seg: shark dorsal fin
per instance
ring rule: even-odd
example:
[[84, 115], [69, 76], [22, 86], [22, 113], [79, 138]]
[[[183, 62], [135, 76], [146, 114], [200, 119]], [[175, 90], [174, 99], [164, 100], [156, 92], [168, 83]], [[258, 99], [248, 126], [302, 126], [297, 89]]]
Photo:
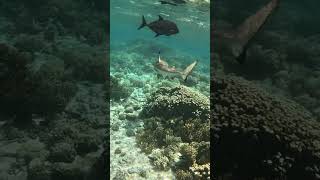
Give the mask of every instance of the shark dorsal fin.
[[159, 15], [157, 16], [159, 17], [158, 21], [165, 20]]

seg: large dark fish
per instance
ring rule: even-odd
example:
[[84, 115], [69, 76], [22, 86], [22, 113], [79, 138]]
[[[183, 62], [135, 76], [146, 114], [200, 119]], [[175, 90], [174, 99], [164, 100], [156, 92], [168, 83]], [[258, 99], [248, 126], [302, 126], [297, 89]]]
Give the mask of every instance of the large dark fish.
[[250, 41], [262, 27], [265, 23], [267, 19], [278, 5], [279, 1], [280, 0], [271, 0], [268, 4], [263, 7], [253, 15], [249, 17], [240, 25], [234, 30], [229, 32], [214, 32], [214, 36], [216, 35], [217, 39], [221, 38], [220, 39], [221, 43], [220, 45], [227, 45], [226, 49], [236, 58], [238, 62], [242, 64], [245, 61], [246, 57], [246, 52]]
[[179, 33], [179, 30], [177, 26], [174, 22], [168, 20], [164, 20], [159, 14], [159, 19], [148, 24], [147, 23], [143, 15], [142, 18], [142, 23], [138, 29], [140, 29], [146, 26], [150, 28], [152, 31], [156, 33], [155, 37], [159, 36], [160, 35], [164, 35], [168, 36]]
[[177, 6], [177, 4], [167, 1], [158, 1], [162, 4], [169, 4], [170, 5]]
[[173, 2], [179, 4], [183, 4], [187, 2], [184, 0], [172, 0]]
[[167, 4], [175, 6], [177, 6], [177, 4], [184, 4], [187, 2], [183, 0], [170, 0], [172, 1], [165, 0], [167, 1], [160, 0], [159, 2], [162, 4]]

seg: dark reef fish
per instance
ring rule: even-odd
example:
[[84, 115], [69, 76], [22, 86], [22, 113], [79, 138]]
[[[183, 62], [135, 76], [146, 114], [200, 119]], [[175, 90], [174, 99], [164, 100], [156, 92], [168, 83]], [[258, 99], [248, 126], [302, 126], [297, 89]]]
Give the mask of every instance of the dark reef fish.
[[177, 4], [184, 4], [187, 2], [183, 0], [176, 0], [166, 1], [160, 0], [159, 2], [162, 4], [167, 4], [175, 6], [177, 6]]
[[164, 20], [159, 14], [159, 19], [148, 24], [147, 24], [145, 19], [143, 15], [142, 18], [142, 23], [138, 29], [140, 29], [146, 26], [150, 28], [152, 31], [156, 33], [155, 37], [156, 37], [160, 35], [164, 35], [168, 36], [179, 33], [179, 30], [177, 26], [174, 22], [168, 20]]
[[272, 13], [279, 3], [279, 0], [271, 0], [268, 4], [263, 7], [254, 14], [248, 18], [234, 30], [229, 32], [214, 32], [214, 36], [218, 39], [219, 44], [216, 46], [226, 46], [225, 49], [230, 52], [232, 56], [236, 58], [238, 62], [242, 64], [245, 61], [246, 57], [246, 53], [248, 46], [249, 42], [253, 39], [256, 34], [262, 27], [265, 23], [267, 19]]
[[167, 1], [158, 1], [162, 4], [166, 4], [170, 5], [177, 6], [177, 4]]
[[182, 71], [178, 70], [173, 66], [170, 67], [168, 63], [160, 58], [160, 52], [159, 55], [158, 59], [154, 65], [154, 67], [157, 72], [163, 76], [171, 78], [179, 77], [183, 79], [183, 81], [186, 81], [188, 76], [191, 74], [194, 68], [197, 64], [197, 61], [195, 61], [188, 66], [183, 70]]

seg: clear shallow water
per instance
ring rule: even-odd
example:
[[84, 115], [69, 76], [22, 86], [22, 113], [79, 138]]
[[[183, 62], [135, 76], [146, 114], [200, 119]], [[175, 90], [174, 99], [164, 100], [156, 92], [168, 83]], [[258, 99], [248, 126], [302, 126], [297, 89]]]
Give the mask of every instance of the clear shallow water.
[[[209, 63], [210, 51], [210, 40], [209, 25], [210, 21], [209, 16], [209, 7], [201, 9], [189, 4], [179, 5], [181, 6], [162, 5], [156, 0], [144, 0], [138, 1], [118, 0], [120, 1], [112, 0], [110, 5], [111, 5], [110, 19], [111, 29], [110, 42], [111, 40], [111, 54], [113, 45], [123, 42], [127, 42], [131, 40], [140, 39], [153, 40], [157, 42], [166, 44], [170, 48], [177, 50], [204, 60], [204, 62]], [[145, 27], [140, 30], [137, 30], [142, 21], [142, 15], [145, 16], [147, 23], [157, 20], [159, 14], [165, 19], [167, 19], [176, 23], [180, 31], [178, 34], [170, 36], [161, 36], [154, 38], [155, 33], [151, 31], [148, 27]]]
[[[139, 1], [119, 0], [111, 0], [110, 25], [110, 66], [111, 75], [117, 78], [120, 84], [133, 90], [129, 97], [118, 102], [114, 101], [110, 103], [111, 108], [110, 121], [112, 127], [116, 125], [120, 128], [114, 131], [111, 127], [110, 138], [110, 151], [111, 159], [110, 174], [111, 178], [116, 177], [123, 179], [146, 179], [150, 180], [167, 179], [175, 179], [174, 174], [171, 170], [160, 170], [155, 168], [154, 163], [151, 163], [148, 155], [143, 152], [137, 145], [135, 136], [128, 136], [127, 132], [131, 132], [143, 127], [142, 123], [142, 119], [138, 118], [135, 122], [126, 118], [120, 118], [132, 103], [142, 108], [151, 91], [156, 90], [159, 84], [164, 83], [181, 83], [177, 79], [173, 80], [165, 78], [157, 78], [156, 74], [152, 65], [157, 59], [157, 55], [158, 51], [162, 51], [162, 58], [168, 61], [171, 66], [177, 65], [177, 69], [184, 68], [196, 58], [199, 62], [190, 77], [203, 77], [193, 81], [192, 87], [207, 95], [209, 94], [210, 39], [210, 16], [209, 5], [202, 7], [196, 6], [192, 4], [187, 4], [175, 7], [170, 5], [162, 5], [156, 0], [143, 0]], [[162, 35], [155, 38], [155, 34], [147, 27], [138, 30], [137, 28], [141, 25], [142, 19], [142, 15], [144, 15], [147, 23], [157, 20], [159, 15], [168, 20], [175, 22], [179, 29], [180, 33], [168, 37]], [[145, 172], [149, 175], [142, 177], [140, 173]], [[121, 154], [114, 154], [121, 149]], [[141, 112], [137, 109], [133, 114]]]

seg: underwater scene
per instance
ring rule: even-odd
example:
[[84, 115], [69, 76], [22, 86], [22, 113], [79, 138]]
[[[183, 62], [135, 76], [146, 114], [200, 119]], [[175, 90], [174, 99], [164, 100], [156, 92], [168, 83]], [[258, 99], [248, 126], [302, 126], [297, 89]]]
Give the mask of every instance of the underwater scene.
[[212, 172], [215, 179], [278, 180], [311, 180], [320, 179], [320, 42], [320, 24], [319, 1], [271, 0], [250, 0], [246, 1], [228, 0], [215, 0], [212, 9], [214, 16], [212, 23], [213, 51], [212, 56], [213, 62], [211, 83], [213, 87], [210, 98], [212, 103], [211, 144], [213, 148], [211, 158], [213, 163]]
[[209, 1], [169, 0], [165, 1], [151, 0], [110, 0], [110, 7], [110, 180], [141, 179], [153, 180], [168, 179], [210, 179], [210, 105], [209, 101], [210, 91], [210, 5]]
[[108, 2], [104, 0], [27, 0], [16, 0], [8, 1], [0, 0], [0, 180], [73, 180], [80, 179], [84, 180], [107, 179], [107, 158], [109, 153], [107, 149], [108, 111], [106, 76], [108, 31]]

